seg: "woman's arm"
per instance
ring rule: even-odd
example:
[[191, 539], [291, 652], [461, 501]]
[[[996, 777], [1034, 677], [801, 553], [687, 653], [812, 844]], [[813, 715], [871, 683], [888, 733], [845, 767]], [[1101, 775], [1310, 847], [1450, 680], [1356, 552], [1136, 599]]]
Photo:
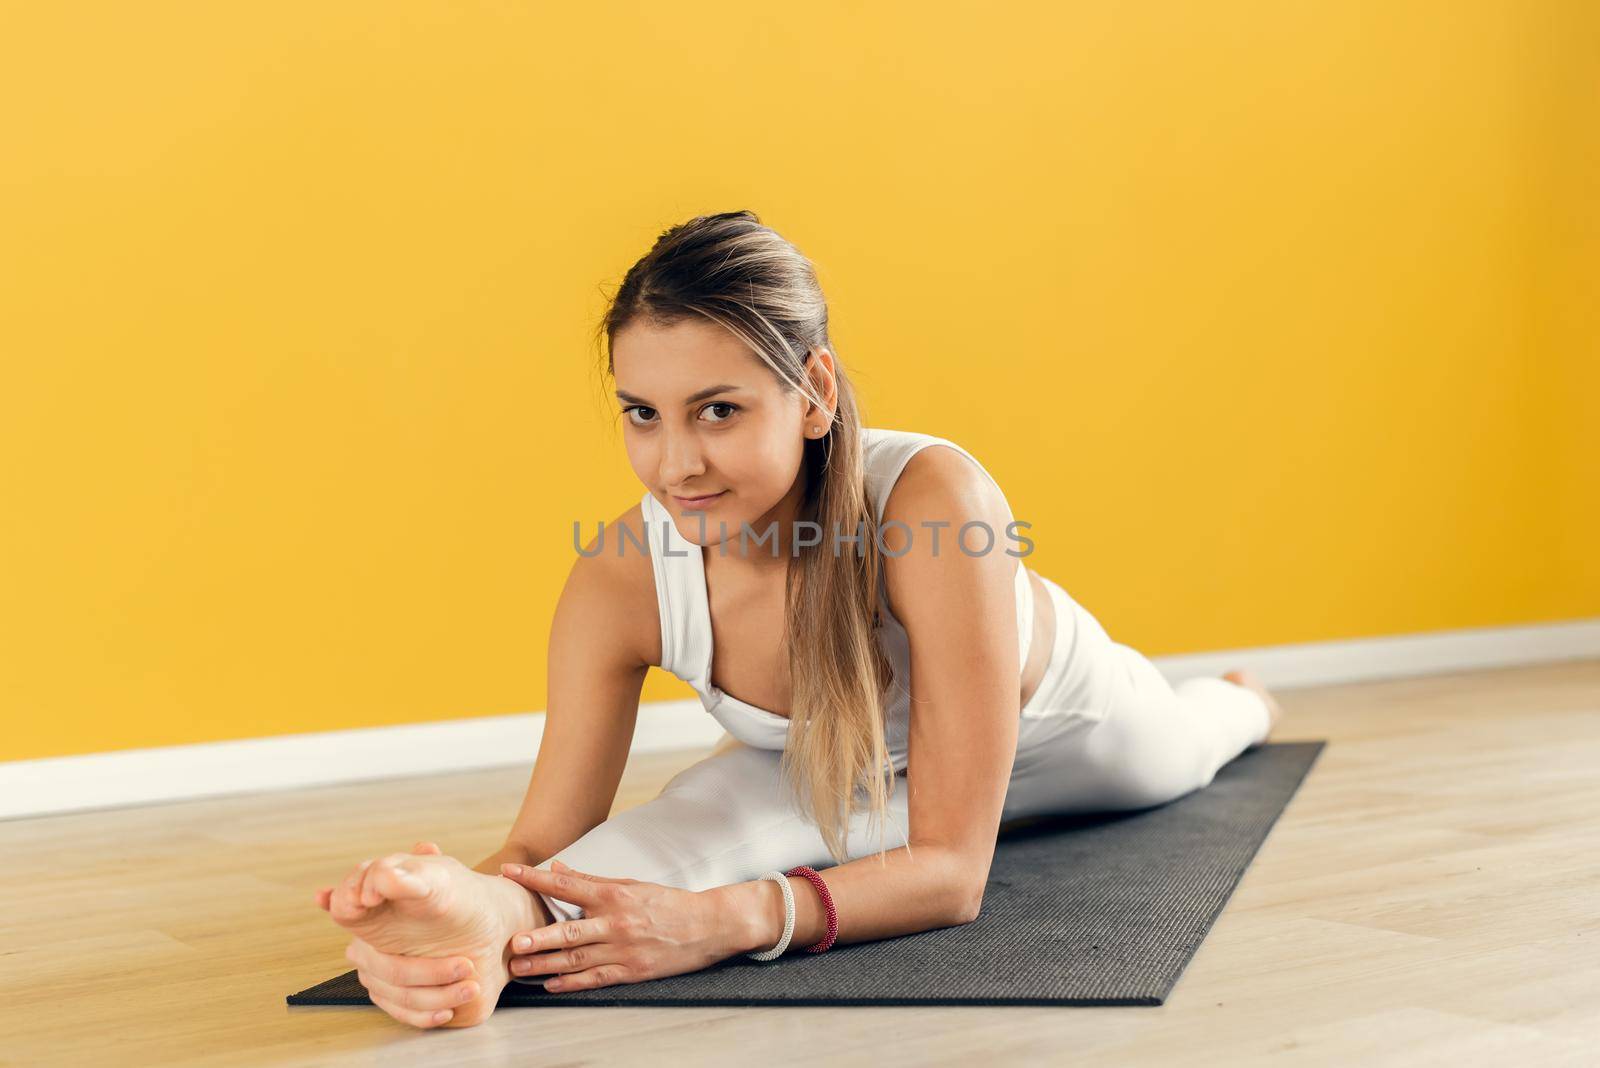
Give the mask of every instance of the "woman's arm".
[[485, 874], [492, 875], [500, 875], [500, 866], [505, 863], [526, 864], [537, 864], [545, 858], [533, 859], [524, 848], [511, 842], [507, 843], [473, 866], [472, 870]]
[[[818, 873], [827, 885], [839, 918], [837, 943], [869, 941], [963, 924], [976, 919], [976, 909], [946, 891], [948, 887], [964, 884], [968, 873], [953, 870], [959, 859], [945, 852], [917, 845], [914, 860], [903, 847], [884, 852], [882, 863], [876, 855], [825, 869]], [[727, 941], [725, 956], [773, 948], [781, 936], [786, 915], [781, 889], [771, 880], [759, 879], [704, 891], [712, 899]], [[803, 948], [820, 942], [827, 934], [826, 912], [815, 888], [802, 876], [790, 876], [789, 881], [795, 902], [796, 918], [790, 947]], [[942, 863], [953, 866], [946, 874], [935, 874]]]
[[[1005, 553], [1000, 536], [1012, 518], [1000, 489], [960, 452], [938, 446], [918, 453], [906, 467], [885, 506], [885, 522], [898, 519], [911, 534], [911, 545], [891, 534], [884, 567], [890, 608], [905, 627], [910, 644], [912, 704], [906, 777], [909, 846], [872, 853], [821, 872], [839, 914], [838, 940], [849, 944], [966, 923], [977, 918], [992, 859], [1020, 729], [1020, 655], [1015, 596], [1017, 558]], [[519, 976], [553, 975], [546, 989], [579, 990], [682, 973], [778, 942], [784, 918], [780, 886], [762, 879], [695, 892], [637, 880], [523, 866], [504, 873], [525, 887], [580, 904], [585, 916], [513, 936], [511, 970]], [[821, 941], [827, 928], [820, 898], [806, 880], [790, 877], [797, 913], [791, 944], [800, 949]], [[956, 539], [965, 523], [983, 522], [995, 536], [961, 551]], [[943, 534], [936, 550], [929, 522]], [[857, 841], [857, 853], [875, 843]]]
[[[650, 664], [659, 662], [661, 637], [651, 561], [639, 547], [643, 536], [639, 505], [633, 506], [585, 548], [593, 554], [576, 558], [554, 612], [548, 650], [548, 682], [544, 729], [527, 791], [502, 849], [475, 868], [498, 875], [500, 862], [538, 864], [571, 844], [608, 818], [624, 771], [635, 727], [642, 685]], [[625, 542], [620, 557], [618, 523], [631, 526], [635, 540]]]
[[[502, 863], [539, 864], [607, 818], [629, 752], [643, 678], [650, 664], [660, 660], [660, 632], [650, 560], [637, 549], [640, 518], [637, 504], [616, 522], [633, 524], [636, 538], [618, 558], [616, 524], [608, 524], [601, 554], [575, 561], [555, 610], [549, 646], [549, 684], [545, 726], [529, 787], [506, 843], [472, 867], [474, 871], [499, 878]], [[368, 947], [358, 971], [364, 986], [371, 977], [442, 1006], [455, 1006], [469, 980], [456, 981], [453, 974], [457, 959], [432, 959], [385, 953]], [[404, 1009], [376, 997], [373, 1002], [408, 1023]], [[412, 852], [439, 854], [436, 843], [420, 842]], [[319, 892], [319, 903], [326, 909], [328, 890]]]
[[[890, 606], [910, 637], [913, 704], [907, 777], [910, 847], [866, 855], [821, 873], [839, 912], [839, 942], [860, 942], [961, 924], [976, 919], [992, 859], [1019, 731], [1020, 671], [1015, 595], [1016, 557], [1003, 554], [998, 537], [1011, 517], [998, 488], [957, 451], [931, 448], [917, 454], [898, 483], [884, 514], [915, 532], [905, 553], [886, 562]], [[584, 989], [681, 973], [741, 953], [775, 945], [784, 919], [781, 889], [769, 880], [754, 880], [697, 892], [577, 871], [524, 868], [505, 871], [520, 884], [581, 904], [586, 916], [514, 937], [512, 971], [520, 976], [559, 973], [554, 990]], [[823, 939], [827, 927], [820, 898], [806, 880], [790, 877], [797, 913], [791, 944], [800, 949]], [[963, 524], [978, 520], [996, 532], [994, 557], [969, 544], [978, 555], [962, 554], [953, 539]], [[937, 553], [925, 522], [945, 524]]]
[[[884, 523], [898, 518], [906, 528], [889, 527], [883, 537], [897, 557], [885, 554], [884, 564], [891, 611], [905, 626], [910, 644], [912, 681], [907, 776], [910, 852], [902, 846], [821, 871], [839, 914], [839, 942], [867, 941], [969, 922], [979, 914], [1018, 740], [1020, 705], [1020, 639], [1016, 623], [1015, 574], [1019, 559], [1005, 552], [1010, 510], [998, 487], [959, 451], [931, 446], [912, 457], [885, 504]], [[737, 949], [770, 948], [781, 936], [784, 913], [781, 889], [768, 879], [725, 886], [714, 891]], [[813, 945], [827, 934], [821, 898], [804, 878], [789, 877], [796, 904], [795, 946]], [[993, 532], [992, 546], [981, 527], [969, 530], [964, 553], [955, 541], [963, 525], [981, 521]], [[933, 529], [923, 523], [941, 524], [936, 552]]]

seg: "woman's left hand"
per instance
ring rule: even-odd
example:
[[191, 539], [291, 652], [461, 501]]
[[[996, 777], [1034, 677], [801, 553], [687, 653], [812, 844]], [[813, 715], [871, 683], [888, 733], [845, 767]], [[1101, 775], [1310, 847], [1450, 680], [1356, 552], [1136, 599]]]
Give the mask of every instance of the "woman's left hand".
[[585, 874], [554, 859], [551, 871], [527, 865], [502, 864], [501, 874], [526, 888], [583, 906], [585, 916], [512, 936], [510, 970], [514, 976], [553, 975], [543, 985], [549, 991], [581, 990], [640, 981], [699, 970], [733, 955], [712, 898], [706, 894], [633, 879], [609, 878]]

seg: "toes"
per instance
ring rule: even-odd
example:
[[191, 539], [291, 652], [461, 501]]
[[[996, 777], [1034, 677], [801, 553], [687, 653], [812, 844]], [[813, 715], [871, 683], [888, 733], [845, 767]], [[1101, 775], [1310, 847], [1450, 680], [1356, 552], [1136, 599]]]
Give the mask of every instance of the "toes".
[[369, 877], [369, 887], [383, 899], [396, 900], [424, 899], [432, 894], [432, 884], [422, 875], [410, 869], [402, 859], [386, 858], [374, 866]]
[[365, 872], [372, 862], [368, 860], [361, 863], [334, 889], [330, 901], [329, 914], [337, 921], [342, 923], [360, 920], [369, 910], [360, 903], [359, 894]]
[[397, 867], [407, 855], [396, 852], [376, 862], [367, 869], [360, 890], [360, 903], [368, 907], [374, 907], [394, 895], [387, 892], [388, 886], [387, 881], [381, 889], [378, 885], [380, 875]]

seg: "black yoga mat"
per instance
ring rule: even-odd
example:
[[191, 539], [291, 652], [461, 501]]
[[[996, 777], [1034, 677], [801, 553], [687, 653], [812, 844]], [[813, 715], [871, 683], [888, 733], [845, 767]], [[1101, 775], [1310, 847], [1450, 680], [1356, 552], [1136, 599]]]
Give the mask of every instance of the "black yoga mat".
[[[1134, 812], [1031, 818], [1005, 824], [999, 836], [979, 919], [969, 924], [869, 942], [841, 944], [818, 956], [796, 951], [769, 963], [734, 957], [701, 971], [591, 990], [547, 992], [537, 984], [508, 983], [499, 1006], [587, 1006], [916, 1005], [920, 1004], [1142, 1006], [1162, 1005], [1274, 824], [1327, 742], [1267, 743], [1247, 751], [1219, 771], [1210, 785], [1166, 805]], [[353, 970], [286, 998], [289, 1005], [371, 1005]]]

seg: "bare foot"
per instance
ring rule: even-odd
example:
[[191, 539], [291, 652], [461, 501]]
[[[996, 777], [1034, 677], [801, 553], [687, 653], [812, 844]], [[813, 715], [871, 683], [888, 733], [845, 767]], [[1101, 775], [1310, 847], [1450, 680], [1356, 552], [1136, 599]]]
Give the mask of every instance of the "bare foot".
[[1245, 668], [1224, 673], [1221, 677], [1253, 691], [1261, 697], [1269, 709], [1269, 728], [1267, 737], [1269, 738], [1276, 729], [1283, 716], [1282, 708], [1273, 696], [1253, 673]]
[[468, 1027], [488, 1019], [510, 977], [508, 967], [512, 953], [508, 943], [514, 933], [538, 927], [544, 922], [526, 889], [507, 878], [475, 871], [449, 856], [396, 853], [370, 863], [370, 870], [356, 869], [332, 892], [328, 912], [336, 922], [381, 952], [420, 957], [466, 957], [474, 963], [477, 997], [456, 1007], [447, 1027]]

